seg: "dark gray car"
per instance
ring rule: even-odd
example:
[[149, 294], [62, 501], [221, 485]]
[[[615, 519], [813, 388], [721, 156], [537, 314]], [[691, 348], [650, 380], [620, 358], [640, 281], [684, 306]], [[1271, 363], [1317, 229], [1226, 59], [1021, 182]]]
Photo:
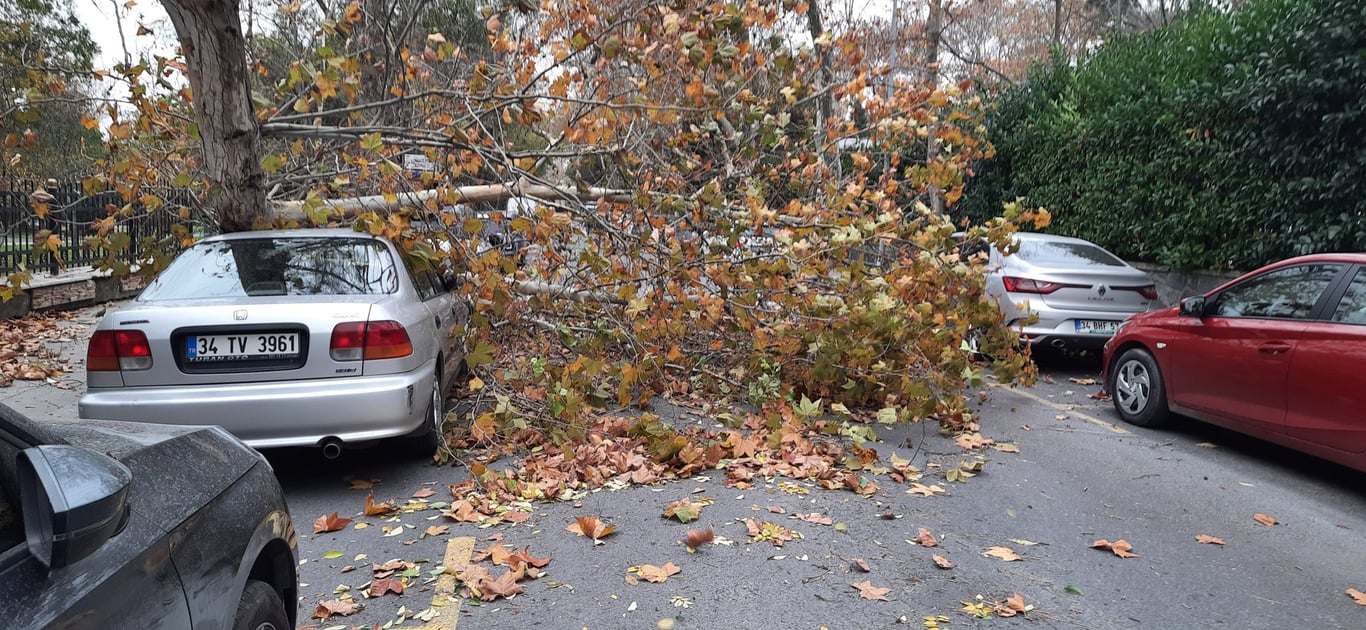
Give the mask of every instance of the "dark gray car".
[[220, 429], [97, 421], [35, 423], [0, 403], [0, 617], [5, 628], [137, 628], [281, 630], [294, 627], [298, 554], [293, 526], [273, 471], [260, 455]]

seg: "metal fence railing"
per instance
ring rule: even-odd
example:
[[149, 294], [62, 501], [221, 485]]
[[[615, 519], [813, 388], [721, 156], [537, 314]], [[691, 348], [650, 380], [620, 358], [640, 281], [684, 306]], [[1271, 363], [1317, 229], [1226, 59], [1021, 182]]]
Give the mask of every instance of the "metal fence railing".
[[[92, 223], [108, 215], [107, 206], [121, 207], [124, 203], [118, 193], [111, 191], [87, 195], [79, 181], [61, 181], [53, 185], [39, 181], [0, 178], [0, 277], [25, 268], [34, 274], [48, 273], [55, 274], [62, 268], [88, 266], [105, 257], [103, 252], [85, 246], [85, 238], [94, 234]], [[117, 229], [130, 236], [130, 246], [118, 254], [120, 259], [132, 264], [142, 256], [144, 238], [170, 235], [174, 224], [181, 222], [175, 213], [162, 210], [151, 213], [140, 212], [119, 220]], [[195, 200], [189, 191], [170, 189], [156, 191], [171, 207], [192, 206]], [[47, 216], [39, 217], [33, 206], [33, 193], [41, 188], [54, 199], [49, 203]], [[60, 262], [38, 246], [42, 236], [56, 233], [61, 242], [58, 251]]]

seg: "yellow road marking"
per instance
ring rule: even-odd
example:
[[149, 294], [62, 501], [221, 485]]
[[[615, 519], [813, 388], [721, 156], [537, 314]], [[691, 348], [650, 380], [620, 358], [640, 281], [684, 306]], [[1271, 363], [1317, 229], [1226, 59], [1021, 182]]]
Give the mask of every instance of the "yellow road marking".
[[1126, 434], [1131, 433], [1124, 428], [1104, 420], [1076, 410], [1072, 405], [1066, 405], [1051, 401], [1031, 392], [1015, 387], [1005, 387], [995, 384], [990, 385], [1001, 391], [1007, 391], [1029, 399], [1059, 411], [1062, 411], [1077, 417], [1087, 422], [1101, 427], [1118, 434]]
[[437, 579], [432, 607], [437, 613], [435, 617], [421, 626], [414, 627], [413, 630], [455, 630], [462, 602], [456, 594], [457, 581], [453, 573], [461, 571], [467, 566], [474, 548], [475, 539], [471, 537], [454, 537], [448, 540], [443, 564], [448, 570]]

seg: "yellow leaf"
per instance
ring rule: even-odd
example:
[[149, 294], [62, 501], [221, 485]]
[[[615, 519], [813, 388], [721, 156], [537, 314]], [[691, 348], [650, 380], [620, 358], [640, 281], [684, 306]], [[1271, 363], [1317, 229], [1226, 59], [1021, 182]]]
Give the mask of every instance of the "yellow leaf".
[[981, 555], [988, 557], [994, 557], [1007, 562], [1022, 560], [1022, 557], [1018, 555], [1015, 551], [1007, 547], [997, 546], [993, 546]]

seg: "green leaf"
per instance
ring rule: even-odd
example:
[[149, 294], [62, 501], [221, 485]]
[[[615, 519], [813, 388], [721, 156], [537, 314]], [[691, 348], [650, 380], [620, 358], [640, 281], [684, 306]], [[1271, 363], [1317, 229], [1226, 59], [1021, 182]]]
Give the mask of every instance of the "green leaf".
[[272, 154], [263, 157], [260, 164], [262, 169], [269, 174], [273, 174], [279, 171], [285, 164], [285, 160], [282, 156]]
[[376, 132], [362, 137], [360, 144], [363, 149], [373, 152], [378, 152], [382, 150], [384, 146], [380, 132]]
[[466, 353], [465, 358], [466, 363], [469, 368], [474, 369], [481, 365], [489, 364], [493, 362], [493, 352], [494, 348], [490, 345], [485, 343], [479, 343], [472, 349]]
[[343, 552], [336, 550], [329, 550], [323, 554], [322, 558], [326, 560], [330, 560], [339, 558], [343, 556]]
[[1081, 595], [1082, 593], [1081, 589], [1076, 586], [1072, 585], [1067, 585], [1064, 590], [1069, 593], [1077, 595]]

